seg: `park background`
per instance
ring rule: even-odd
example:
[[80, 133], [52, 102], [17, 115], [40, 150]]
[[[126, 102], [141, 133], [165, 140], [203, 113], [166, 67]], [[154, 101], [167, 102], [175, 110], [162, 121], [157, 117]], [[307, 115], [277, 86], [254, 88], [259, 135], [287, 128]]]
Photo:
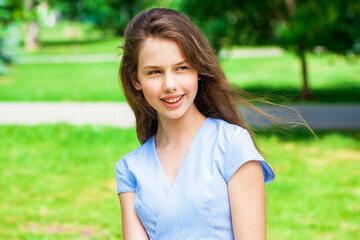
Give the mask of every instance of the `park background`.
[[[240, 1], [140, 0], [76, 0], [72, 1], [0, 0], [0, 102], [125, 102], [124, 97], [119, 87], [117, 75], [121, 56], [122, 33], [128, 21], [138, 12], [154, 7], [167, 7], [185, 12], [205, 34], [216, 50], [229, 81], [252, 94], [282, 104], [360, 104], [360, 2], [356, 0], [313, 1], [279, 0]], [[128, 152], [139, 146], [134, 128], [120, 128], [98, 125], [77, 126], [63, 123], [30, 126], [20, 125], [0, 125], [0, 239], [121, 239], [121, 216], [115, 181], [115, 162]], [[258, 136], [259, 145], [275, 170], [276, 180], [266, 186], [268, 239], [360, 239], [360, 233], [360, 142], [360, 129], [314, 129], [318, 139], [308, 130], [301, 128], [281, 129], [280, 128], [254, 129]]]

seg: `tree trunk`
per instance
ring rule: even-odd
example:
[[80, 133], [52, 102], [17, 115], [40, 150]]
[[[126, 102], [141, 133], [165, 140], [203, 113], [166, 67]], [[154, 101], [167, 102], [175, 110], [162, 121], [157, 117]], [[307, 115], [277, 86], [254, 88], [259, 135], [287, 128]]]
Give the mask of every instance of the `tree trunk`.
[[[26, 28], [25, 45], [25, 49], [29, 51], [31, 51], [36, 50], [39, 46], [38, 38], [39, 32], [39, 26], [37, 21], [36, 20], [32, 20], [32, 21], [28, 23]], [[33, 0], [25, 0], [24, 4], [27, 11], [33, 11], [35, 5]]]
[[300, 44], [299, 47], [299, 55], [301, 62], [302, 79], [303, 81], [302, 96], [301, 94], [302, 99], [307, 100], [311, 99], [312, 96], [311, 96], [308, 85], [307, 70], [307, 65], [306, 61], [305, 48], [304, 46]]
[[293, 0], [285, 0], [285, 3], [287, 7], [289, 15], [292, 16], [294, 15], [295, 9], [296, 8], [295, 1]]
[[38, 49], [39, 45], [38, 39], [39, 29], [38, 23], [35, 21], [33, 22], [32, 22], [27, 25], [27, 28], [25, 40], [25, 49], [29, 51], [33, 51], [37, 49]]

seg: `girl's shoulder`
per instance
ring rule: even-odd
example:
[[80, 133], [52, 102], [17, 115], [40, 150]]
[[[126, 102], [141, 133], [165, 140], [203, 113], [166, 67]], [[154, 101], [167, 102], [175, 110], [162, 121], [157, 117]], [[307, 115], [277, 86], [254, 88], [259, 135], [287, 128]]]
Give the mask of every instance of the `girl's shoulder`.
[[138, 163], [143, 160], [147, 158], [152, 151], [152, 143], [154, 136], [153, 136], [150, 138], [144, 143], [135, 149], [123, 156], [117, 163], [119, 164], [123, 162], [127, 163], [126, 164], [130, 163], [134, 164]]
[[116, 172], [118, 193], [125, 192], [135, 192], [137, 180], [138, 176], [142, 175], [145, 172], [152, 167], [152, 161], [149, 161], [149, 159], [153, 154], [153, 136], [149, 140], [134, 150], [124, 156], [118, 161], [116, 163]]
[[221, 156], [223, 156], [222, 161], [220, 161], [221, 171], [227, 183], [229, 180], [241, 165], [248, 161], [253, 160], [259, 160], [263, 170], [264, 179], [265, 183], [269, 183], [273, 180], [275, 176], [271, 168], [256, 148], [254, 143], [247, 129], [237, 125], [231, 124], [223, 120], [219, 119], [211, 119], [217, 132], [215, 136], [215, 148], [220, 150]]
[[211, 124], [208, 125], [210, 125], [209, 127], [214, 129], [217, 133], [227, 139], [231, 138], [235, 132], [247, 133], [248, 131], [244, 128], [240, 126], [233, 124], [229, 123], [222, 119], [213, 118], [209, 117], [208, 119]]
[[228, 123], [224, 120], [215, 118], [208, 117], [206, 121], [205, 128], [201, 133], [201, 137], [202, 141], [200, 144], [209, 146], [210, 144], [214, 148], [218, 148], [222, 149], [225, 153], [233, 141], [246, 146], [251, 138], [247, 138], [248, 134], [249, 134], [247, 130], [237, 125]]

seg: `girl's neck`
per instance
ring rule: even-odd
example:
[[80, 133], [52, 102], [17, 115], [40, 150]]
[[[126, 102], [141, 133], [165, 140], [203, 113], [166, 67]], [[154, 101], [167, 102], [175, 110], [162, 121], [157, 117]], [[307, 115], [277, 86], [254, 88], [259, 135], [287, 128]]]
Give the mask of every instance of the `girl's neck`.
[[179, 143], [177, 142], [182, 142], [193, 138], [204, 121], [205, 121], [206, 117], [198, 111], [194, 104], [193, 107], [189, 108], [187, 112], [181, 117], [177, 119], [170, 119], [159, 117], [157, 134], [156, 135], [156, 143], [157, 147], [164, 145], [171, 145]]

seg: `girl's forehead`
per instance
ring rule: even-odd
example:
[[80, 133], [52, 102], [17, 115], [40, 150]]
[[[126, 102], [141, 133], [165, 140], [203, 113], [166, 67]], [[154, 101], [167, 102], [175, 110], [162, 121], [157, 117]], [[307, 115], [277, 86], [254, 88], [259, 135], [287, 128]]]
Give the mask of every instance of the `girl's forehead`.
[[181, 49], [178, 43], [175, 41], [168, 39], [161, 38], [155, 37], [148, 37], [142, 42], [139, 49], [140, 49], [140, 52], [146, 50], [148, 51], [156, 48], [157, 49], [164, 48], [162, 49], [167, 49], [173, 51], [173, 50], [180, 51], [181, 53]]
[[166, 39], [156, 38], [146, 38], [140, 46], [139, 51], [139, 56], [138, 60], [140, 65], [149, 65], [147, 64], [156, 65], [165, 65], [177, 63], [185, 60], [185, 57], [179, 45], [174, 41]]

